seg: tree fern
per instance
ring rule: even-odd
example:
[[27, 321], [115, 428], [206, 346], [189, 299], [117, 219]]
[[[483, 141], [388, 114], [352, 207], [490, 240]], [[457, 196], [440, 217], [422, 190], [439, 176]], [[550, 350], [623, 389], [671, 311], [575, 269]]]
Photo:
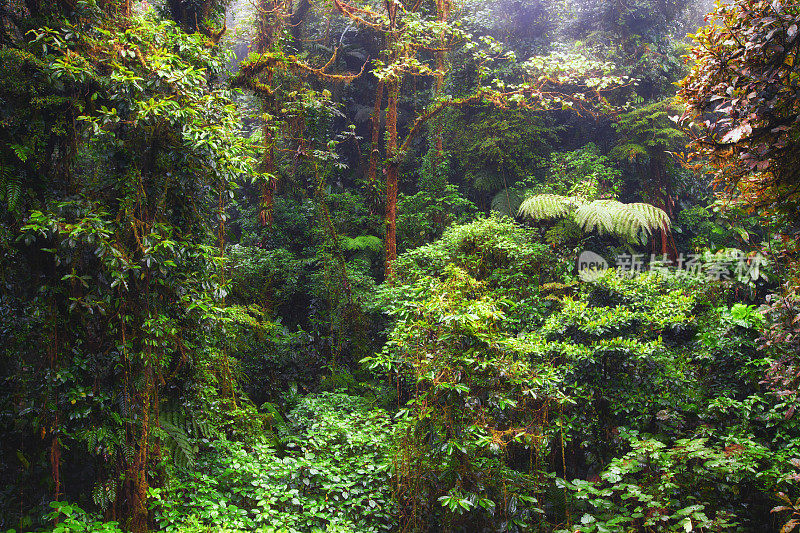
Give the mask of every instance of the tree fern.
[[661, 229], [668, 232], [670, 228], [670, 219], [666, 212], [650, 204], [644, 203], [633, 203], [629, 204], [620, 204], [618, 223], [615, 233], [622, 235], [634, 237], [638, 236], [640, 242], [644, 244], [654, 231]]
[[620, 203], [612, 200], [600, 200], [579, 206], [575, 211], [573, 215], [575, 221], [581, 229], [587, 232], [596, 231], [601, 234], [608, 233], [614, 233], [618, 222], [617, 217]]
[[517, 215], [537, 220], [560, 218], [571, 215], [577, 207], [585, 203], [581, 198], [565, 196], [553, 194], [540, 194], [528, 198], [523, 201], [519, 207]]
[[653, 230], [661, 228], [669, 229], [669, 219], [665, 212], [649, 204], [641, 203], [624, 204], [615, 200], [598, 200], [581, 206], [575, 211], [574, 216], [575, 222], [585, 231], [596, 231], [601, 234], [607, 233], [621, 236], [633, 241], [640, 241], [643, 245], [652, 234]]
[[668, 215], [661, 209], [646, 203], [635, 203], [627, 204], [614, 200], [598, 200], [587, 202], [581, 198], [547, 194], [529, 197], [519, 206], [518, 215], [537, 220], [570, 217], [583, 231], [590, 232], [595, 231], [601, 234], [614, 234], [625, 238], [630, 241], [645, 244], [654, 231], [659, 229], [670, 230], [670, 221]]

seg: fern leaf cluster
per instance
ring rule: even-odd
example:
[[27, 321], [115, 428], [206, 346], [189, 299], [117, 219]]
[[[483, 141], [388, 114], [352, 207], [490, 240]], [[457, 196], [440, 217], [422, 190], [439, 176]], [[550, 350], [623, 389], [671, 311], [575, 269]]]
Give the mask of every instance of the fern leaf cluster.
[[571, 217], [583, 231], [617, 235], [634, 242], [645, 244], [654, 231], [662, 229], [666, 231], [671, 227], [668, 215], [662, 210], [647, 203], [623, 203], [616, 200], [596, 200], [589, 202], [579, 197], [548, 194], [530, 196], [523, 201], [518, 210], [518, 215], [536, 220]]
[[577, 207], [583, 203], [580, 198], [553, 194], [540, 194], [525, 199], [521, 204], [518, 210], [518, 215], [537, 220], [543, 220], [557, 218], [561, 218], [570, 215]]
[[370, 235], [361, 235], [354, 238], [346, 237], [347, 236], [341, 237], [341, 244], [343, 249], [347, 251], [369, 251], [378, 253], [383, 250], [383, 241], [378, 237]]
[[104, 511], [106, 510], [116, 501], [118, 489], [118, 481], [110, 479], [95, 483], [95, 484], [92, 490], [92, 500], [98, 507]]
[[22, 183], [18, 176], [12, 176], [12, 173], [9, 167], [0, 164], [0, 198], [4, 199], [8, 210], [13, 212], [16, 208], [21, 196]]
[[159, 413], [159, 426], [162, 431], [162, 443], [172, 458], [172, 463], [179, 468], [187, 469], [194, 465], [198, 448], [195, 442], [195, 438], [203, 437], [209, 438], [212, 432], [210, 424], [195, 417], [188, 418], [181, 409], [167, 407]]

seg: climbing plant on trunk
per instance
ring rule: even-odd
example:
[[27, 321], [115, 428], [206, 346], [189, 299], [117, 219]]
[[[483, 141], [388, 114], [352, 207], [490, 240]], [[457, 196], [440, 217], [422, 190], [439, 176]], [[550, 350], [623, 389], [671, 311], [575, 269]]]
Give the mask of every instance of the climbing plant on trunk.
[[[27, 180], [19, 207], [23, 221], [14, 241], [4, 241], [2, 252], [24, 276], [15, 294], [4, 293], [14, 321], [22, 321], [25, 313], [45, 313], [49, 335], [32, 332], [16, 337], [19, 350], [46, 354], [48, 363], [20, 367], [35, 394], [37, 380], [48, 384], [42, 416], [31, 418], [32, 429], [47, 436], [56, 499], [71, 491], [75, 476], [59, 469], [62, 448], [85, 454], [96, 465], [95, 504], [135, 533], [149, 529], [148, 488], [164, 477], [159, 472], [160, 447], [158, 412], [167, 390], [182, 390], [187, 379], [217, 390], [214, 395], [225, 401], [234, 391], [229, 367], [206, 335], [216, 327], [225, 293], [217, 232], [234, 179], [250, 170], [249, 146], [238, 133], [240, 117], [228, 91], [211, 89], [208, 77], [220, 72], [224, 62], [203, 34], [187, 35], [172, 22], [160, 21], [150, 14], [129, 17], [125, 10], [111, 13], [83, 3], [73, 19], [55, 16], [14, 43], [20, 65], [40, 80], [36, 91], [18, 98], [59, 100], [72, 128], [71, 145], [57, 171], [47, 168]], [[20, 128], [9, 131], [18, 146], [35, 144], [37, 133]]]

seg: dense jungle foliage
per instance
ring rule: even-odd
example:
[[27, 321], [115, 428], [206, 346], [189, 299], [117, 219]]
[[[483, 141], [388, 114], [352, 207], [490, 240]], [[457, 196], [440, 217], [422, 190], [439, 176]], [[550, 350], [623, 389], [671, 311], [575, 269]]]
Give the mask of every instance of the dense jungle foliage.
[[0, 0], [0, 532], [465, 532], [792, 532], [800, 525], [800, 155], [800, 0], [192, 0]]

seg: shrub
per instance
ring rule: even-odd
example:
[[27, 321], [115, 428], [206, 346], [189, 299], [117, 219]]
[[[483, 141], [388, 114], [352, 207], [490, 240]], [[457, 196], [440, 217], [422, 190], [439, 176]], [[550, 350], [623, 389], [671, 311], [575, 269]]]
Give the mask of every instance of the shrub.
[[248, 447], [238, 442], [220, 440], [204, 443], [195, 471], [180, 473], [175, 481], [165, 489], [152, 491], [154, 512], [159, 527], [167, 531], [196, 531], [217, 530], [303, 533], [325, 531], [379, 532], [391, 530], [394, 508], [391, 500], [390, 465], [391, 426], [388, 415], [361, 398], [332, 393], [304, 397], [289, 416], [289, 422], [281, 430], [281, 439], [277, 446], [261, 442]]

